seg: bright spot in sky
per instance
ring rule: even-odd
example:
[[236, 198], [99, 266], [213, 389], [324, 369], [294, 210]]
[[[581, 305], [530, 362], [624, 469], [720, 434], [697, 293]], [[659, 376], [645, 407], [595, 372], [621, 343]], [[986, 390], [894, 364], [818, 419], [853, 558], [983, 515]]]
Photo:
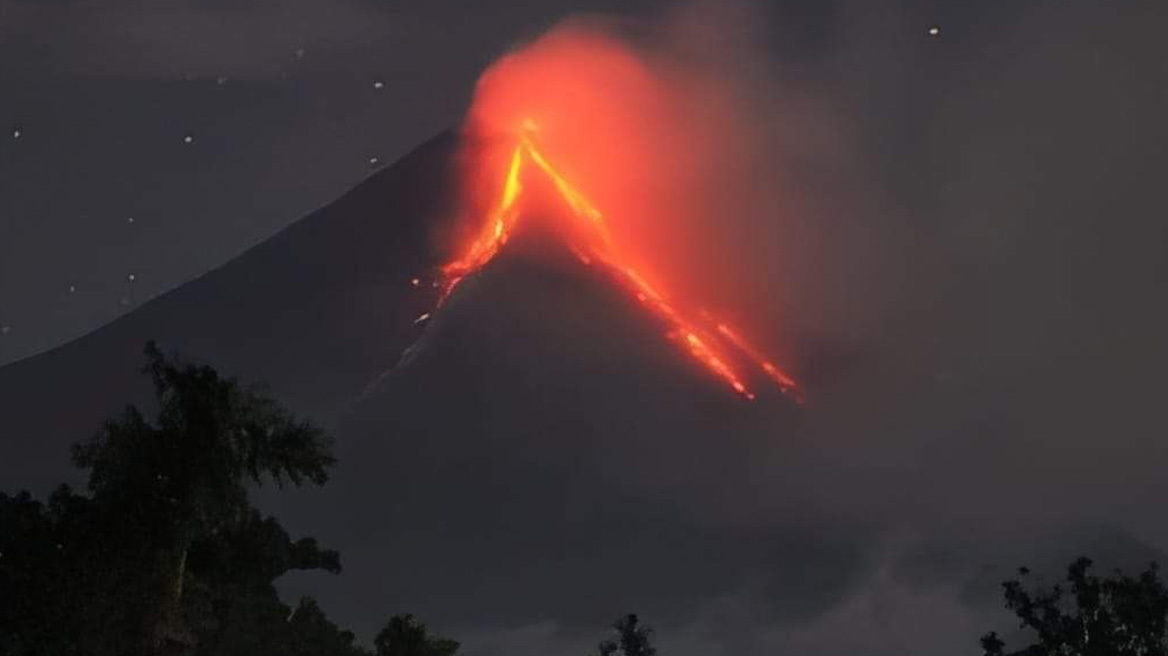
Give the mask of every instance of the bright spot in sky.
[[129, 282], [134, 282], [136, 279], [136, 274], [132, 273], [128, 274], [127, 278]]
[[189, 144], [193, 142], [193, 136], [189, 135], [185, 135], [183, 138], [183, 142], [186, 144]]
[[74, 285], [70, 285], [68, 288], [69, 293], [74, 293], [76, 290], [76, 286]]
[[22, 133], [21, 129], [18, 128], [13, 130], [13, 137], [14, 139], [18, 139], [21, 137]]
[[378, 157], [374, 156], [369, 158], [369, 164], [372, 165], [377, 165], [380, 161]]
[[384, 83], [380, 81], [376, 81], [375, 83], [374, 81], [373, 87], [376, 89], [383, 89], [384, 87]]
[[129, 224], [133, 224], [135, 220], [134, 219], [133, 217], [128, 217], [127, 219], [127, 223]]
[[928, 34], [932, 36], [935, 36], [939, 35], [940, 29], [939, 27], [935, 26], [928, 28]]
[[7, 325], [2, 325], [4, 326], [0, 326], [0, 334], [5, 335], [9, 333], [11, 329], [11, 327]]

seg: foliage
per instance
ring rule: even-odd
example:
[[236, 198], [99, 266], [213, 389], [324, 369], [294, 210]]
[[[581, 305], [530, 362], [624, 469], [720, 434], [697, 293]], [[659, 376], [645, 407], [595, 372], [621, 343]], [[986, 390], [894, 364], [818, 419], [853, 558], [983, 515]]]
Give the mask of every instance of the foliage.
[[43, 505], [25, 491], [13, 497], [0, 494], [0, 641], [0, 654], [133, 654], [141, 652], [142, 619], [156, 604], [144, 573], [150, 570], [148, 552], [134, 543], [134, 536], [121, 533], [122, 524], [110, 520], [93, 500], [62, 486]]
[[429, 635], [426, 626], [411, 614], [400, 614], [390, 618], [383, 629], [377, 635], [374, 642], [377, 656], [453, 656], [459, 648], [459, 642], [450, 639]]
[[297, 420], [257, 388], [243, 389], [235, 379], [221, 377], [213, 368], [167, 359], [153, 342], [145, 347], [148, 363], [144, 371], [151, 375], [158, 407], [154, 422], [147, 422], [138, 408], [130, 405], [119, 419], [109, 421], [93, 439], [73, 447], [74, 463], [89, 471], [89, 488], [97, 501], [151, 523], [160, 535], [183, 533], [190, 536], [210, 533], [245, 516], [248, 510], [247, 484], [275, 480], [278, 484], [310, 482], [320, 485], [327, 481], [327, 470], [335, 461], [330, 451], [331, 441], [312, 423]]
[[[1079, 558], [1068, 567], [1066, 578], [1069, 587], [1057, 584], [1048, 588], [1028, 591], [1018, 578], [1003, 583], [1006, 606], [1018, 616], [1021, 627], [1032, 631], [1038, 641], [1017, 651], [1005, 651], [1005, 642], [992, 631], [980, 640], [987, 656], [1164, 656], [1168, 653], [1166, 625], [1168, 618], [1168, 590], [1160, 579], [1155, 565], [1134, 578], [1117, 571], [1109, 578], [1100, 578], [1089, 573], [1092, 563], [1088, 558]], [[1029, 570], [1023, 568], [1018, 571], [1021, 577], [1029, 576]]]
[[617, 620], [612, 626], [615, 636], [599, 643], [598, 650], [600, 656], [655, 656], [657, 650], [651, 643], [652, 629], [639, 623], [639, 617], [635, 614], [629, 614]]
[[313, 424], [297, 420], [258, 389], [241, 387], [234, 379], [221, 377], [214, 369], [167, 358], [153, 342], [146, 346], [147, 365], [144, 370], [152, 379], [158, 411], [150, 422], [137, 407], [129, 406], [118, 419], [108, 421], [96, 437], [73, 447], [74, 464], [89, 471], [88, 486], [100, 511], [119, 527], [123, 550], [141, 558], [137, 580], [148, 603], [141, 619], [144, 642], [156, 649], [175, 651], [165, 645], [187, 645], [194, 639], [182, 622], [182, 602], [188, 554], [193, 543], [245, 521], [251, 509], [246, 486], [266, 481], [323, 484], [333, 460], [329, 439]]
[[[66, 486], [60, 486], [46, 503], [35, 501], [27, 491], [11, 496], [0, 493], [0, 654], [67, 653], [77, 653], [67, 647], [94, 625], [106, 624], [111, 644], [119, 640], [118, 623], [109, 611], [95, 617], [97, 604], [82, 604], [80, 595], [86, 594], [96, 601], [105, 585], [115, 583], [118, 568], [109, 566], [91, 568], [95, 555], [88, 545], [96, 530], [95, 509], [88, 499], [76, 495]], [[127, 590], [119, 609], [132, 606], [133, 590]]]
[[291, 570], [323, 569], [333, 573], [340, 573], [339, 555], [333, 551], [321, 550], [311, 537], [293, 542], [276, 520], [253, 511], [249, 520], [231, 529], [191, 544], [188, 571], [191, 581], [183, 603], [184, 622], [197, 637], [195, 655], [215, 656], [279, 654], [283, 656], [344, 656], [362, 653], [353, 645], [354, 637], [351, 632], [341, 630], [329, 621], [313, 599], [305, 597], [294, 610], [280, 601], [274, 583], [281, 576]]
[[[279, 599], [274, 582], [290, 570], [342, 571], [339, 553], [322, 548], [311, 536], [294, 541], [277, 521], [256, 511], [248, 497], [248, 486], [265, 482], [324, 484], [333, 459], [330, 440], [311, 423], [299, 421], [256, 388], [245, 388], [207, 366], [196, 366], [165, 357], [153, 343], [145, 349], [158, 407], [150, 416], [132, 405], [91, 439], [72, 448], [74, 463], [89, 471], [88, 496], [61, 485], [44, 504], [25, 491], [13, 496], [0, 493], [0, 654], [7, 656], [170, 656], [371, 656], [350, 633], [330, 621], [313, 597], [303, 597], [293, 609]], [[377, 656], [454, 656], [460, 644], [450, 639], [428, 635], [424, 624], [408, 614], [391, 617], [376, 639]]]
[[147, 654], [350, 655], [364, 653], [353, 645], [353, 635], [332, 625], [312, 599], [303, 599], [295, 610], [279, 601], [273, 581], [294, 568], [340, 572], [339, 554], [320, 548], [312, 537], [292, 541], [277, 521], [254, 510], [248, 498], [248, 486], [266, 481], [323, 484], [334, 461], [328, 438], [314, 425], [296, 419], [256, 388], [244, 388], [210, 368], [167, 359], [153, 343], [145, 352], [158, 406], [151, 416], [131, 405], [92, 439], [73, 448], [74, 463], [89, 471], [88, 497], [62, 486], [44, 504], [25, 492], [12, 496], [0, 494], [0, 654], [19, 656], [37, 654], [104, 656]]

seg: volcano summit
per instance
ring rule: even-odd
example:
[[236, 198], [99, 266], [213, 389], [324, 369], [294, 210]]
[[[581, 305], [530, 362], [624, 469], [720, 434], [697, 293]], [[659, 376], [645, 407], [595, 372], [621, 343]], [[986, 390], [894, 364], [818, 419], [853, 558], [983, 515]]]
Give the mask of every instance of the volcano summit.
[[544, 204], [546, 215], [560, 217], [559, 233], [567, 240], [572, 251], [584, 265], [601, 267], [614, 282], [626, 288], [667, 326], [666, 336], [680, 344], [697, 361], [736, 392], [751, 400], [757, 398], [731, 359], [731, 353], [739, 360], [749, 362], [800, 403], [802, 399], [794, 380], [743, 338], [738, 331], [704, 311], [700, 313], [700, 321], [683, 312], [640, 271], [620, 249], [603, 214], [553, 165], [536, 144], [540, 125], [529, 118], [524, 120], [518, 130], [498, 199], [489, 213], [479, 235], [456, 258], [442, 266], [441, 300], [445, 299], [464, 278], [480, 270], [494, 258], [513, 235], [521, 216], [533, 212], [524, 193], [527, 175], [539, 175], [544, 188], [551, 186], [561, 202], [561, 208], [553, 209]]

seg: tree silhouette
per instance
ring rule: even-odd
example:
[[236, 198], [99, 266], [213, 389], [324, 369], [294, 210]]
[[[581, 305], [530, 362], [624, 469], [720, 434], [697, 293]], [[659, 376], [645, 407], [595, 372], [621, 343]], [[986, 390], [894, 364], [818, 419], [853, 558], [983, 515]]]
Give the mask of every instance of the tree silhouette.
[[377, 656], [453, 656], [460, 646], [457, 641], [428, 634], [426, 626], [411, 614], [400, 614], [390, 617], [385, 626], [376, 636], [374, 642]]
[[[108, 574], [109, 567], [88, 570], [81, 566], [88, 539], [93, 535], [93, 509], [88, 499], [74, 495], [68, 487], [62, 485], [46, 503], [34, 500], [27, 491], [11, 496], [0, 493], [0, 654], [13, 655], [40, 653], [68, 654], [67, 645], [75, 643], [86, 624], [91, 624], [84, 606], [73, 592], [83, 590], [94, 594], [100, 587], [91, 584], [94, 578]], [[116, 640], [116, 632], [110, 631], [111, 641]]]
[[[986, 656], [1168, 656], [1168, 636], [1165, 629], [1168, 616], [1168, 590], [1159, 578], [1156, 564], [1134, 578], [1116, 571], [1112, 577], [1102, 579], [1090, 574], [1091, 560], [1081, 557], [1068, 567], [1066, 578], [1069, 588], [1059, 585], [1028, 591], [1019, 578], [1003, 582], [1006, 607], [1016, 613], [1022, 628], [1030, 630], [1038, 641], [1016, 651], [1005, 651], [1005, 643], [994, 631], [980, 638]], [[1018, 574], [1023, 578], [1029, 575], [1029, 570], [1021, 568]]]
[[135, 535], [125, 533], [123, 522], [112, 522], [90, 498], [74, 494], [67, 486], [60, 486], [45, 504], [34, 500], [26, 491], [12, 497], [0, 494], [0, 653], [7, 655], [47, 654], [96, 656], [134, 654], [142, 652], [142, 617], [152, 607], [143, 580], [148, 563], [135, 546]]
[[[341, 630], [327, 618], [322, 610], [313, 598], [307, 597], [301, 599], [287, 621], [293, 643], [279, 652], [280, 656], [368, 656], [368, 652], [354, 645], [354, 634], [349, 631]], [[219, 656], [223, 656], [221, 652], [207, 652]]]
[[293, 541], [275, 519], [253, 511], [248, 521], [192, 543], [188, 560], [189, 581], [183, 601], [183, 622], [197, 638], [194, 651], [197, 656], [254, 656], [268, 654], [283, 656], [347, 656], [363, 653], [353, 645], [354, 635], [329, 622], [313, 598], [303, 598], [294, 609], [280, 601], [274, 582], [290, 570], [323, 569], [337, 574], [340, 570], [339, 556], [335, 551], [321, 550], [312, 537]]
[[[166, 358], [152, 343], [145, 349], [158, 407], [149, 417], [133, 405], [90, 440], [73, 448], [74, 463], [89, 471], [87, 496], [62, 485], [43, 503], [25, 491], [12, 496], [0, 492], [0, 653], [4, 656], [170, 656], [373, 656], [355, 642], [354, 634], [332, 623], [312, 597], [303, 597], [293, 608], [280, 600], [274, 582], [290, 570], [341, 571], [340, 556], [310, 538], [292, 539], [278, 521], [255, 510], [248, 498], [248, 485], [267, 481], [323, 484], [333, 460], [328, 439], [314, 425], [296, 420], [258, 389], [245, 389], [211, 369]], [[425, 626], [411, 615], [393, 616], [376, 638], [377, 656], [454, 656], [460, 644], [450, 639], [428, 635]]]
[[152, 376], [157, 406], [156, 416], [149, 422], [138, 408], [129, 406], [120, 418], [111, 421], [90, 441], [73, 446], [74, 463], [89, 470], [88, 486], [97, 505], [108, 515], [118, 517], [127, 536], [133, 536], [133, 548], [153, 557], [152, 589], [145, 594], [155, 602], [153, 616], [145, 619], [146, 642], [156, 650], [169, 643], [188, 644], [191, 638], [182, 625], [180, 610], [189, 552], [193, 542], [245, 521], [252, 509], [247, 496], [247, 483], [263, 484], [269, 478], [280, 484], [325, 483], [328, 469], [334, 462], [328, 438], [313, 424], [295, 419], [259, 389], [241, 387], [234, 379], [221, 377], [214, 369], [166, 358], [152, 341], [146, 346], [147, 365], [144, 371]]
[[598, 646], [598, 653], [602, 656], [655, 656], [657, 650], [651, 643], [652, 629], [639, 623], [639, 617], [635, 614], [628, 614], [617, 620], [612, 626], [615, 637], [601, 641]]

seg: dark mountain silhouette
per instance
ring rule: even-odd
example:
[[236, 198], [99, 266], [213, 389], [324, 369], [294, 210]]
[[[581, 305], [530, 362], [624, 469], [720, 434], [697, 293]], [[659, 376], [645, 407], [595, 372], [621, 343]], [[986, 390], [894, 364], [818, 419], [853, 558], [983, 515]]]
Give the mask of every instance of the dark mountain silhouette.
[[[519, 234], [509, 252], [462, 286], [436, 316], [415, 352], [371, 389], [342, 422], [339, 474], [318, 499], [323, 534], [351, 536], [344, 543], [381, 545], [374, 553], [347, 553], [349, 566], [372, 570], [381, 562], [409, 563], [383, 578], [370, 578], [338, 595], [334, 602], [356, 604], [351, 597], [399, 599], [435, 617], [462, 622], [493, 621], [508, 625], [537, 620], [553, 598], [555, 616], [586, 631], [609, 615], [614, 602], [652, 608], [658, 616], [675, 617], [697, 599], [706, 599], [753, 576], [745, 572], [767, 554], [766, 540], [738, 540], [726, 526], [753, 512], [752, 491], [778, 449], [800, 450], [789, 439], [797, 408], [776, 389], [755, 403], [741, 399], [662, 338], [661, 327], [631, 295], [542, 235]], [[371, 504], [384, 522], [362, 523], [359, 508]]]
[[139, 373], [142, 349], [147, 339], [156, 339], [164, 350], [176, 350], [248, 381], [262, 381], [294, 408], [327, 420], [342, 410], [377, 373], [392, 365], [420, 331], [412, 320], [433, 301], [409, 283], [413, 276], [433, 265], [426, 218], [442, 214], [452, 189], [450, 162], [456, 139], [446, 132], [374, 175], [336, 201], [316, 211], [222, 267], [154, 299], [108, 325], [69, 344], [0, 369], [5, 459], [0, 457], [0, 476], [8, 485], [41, 487], [61, 478], [69, 443], [89, 435], [109, 416], [133, 399], [146, 397], [148, 383]]
[[148, 381], [138, 373], [147, 339], [247, 381], [263, 381], [294, 412], [314, 418], [337, 433], [339, 465], [325, 490], [268, 497], [263, 501], [295, 531], [305, 528], [341, 552], [348, 572], [337, 580], [312, 583], [329, 613], [361, 632], [371, 631], [387, 609], [408, 609], [444, 623], [537, 622], [552, 617], [587, 632], [624, 608], [635, 607], [669, 622], [720, 593], [752, 585], [815, 589], [825, 605], [847, 586], [863, 556], [849, 536], [807, 527], [820, 519], [800, 516], [792, 533], [782, 537], [748, 519], [776, 501], [757, 494], [777, 457], [789, 463], [802, 456], [790, 429], [798, 414], [794, 404], [775, 389], [752, 404], [729, 390], [662, 337], [662, 324], [600, 270], [583, 265], [535, 220], [484, 271], [461, 284], [429, 322], [414, 322], [436, 302], [434, 288], [410, 282], [438, 262], [432, 232], [453, 212], [456, 138], [445, 133], [237, 259], [69, 345], [0, 369], [4, 424], [0, 474], [8, 487], [43, 489], [67, 476], [67, 444], [87, 436], [129, 401], [148, 397]]

